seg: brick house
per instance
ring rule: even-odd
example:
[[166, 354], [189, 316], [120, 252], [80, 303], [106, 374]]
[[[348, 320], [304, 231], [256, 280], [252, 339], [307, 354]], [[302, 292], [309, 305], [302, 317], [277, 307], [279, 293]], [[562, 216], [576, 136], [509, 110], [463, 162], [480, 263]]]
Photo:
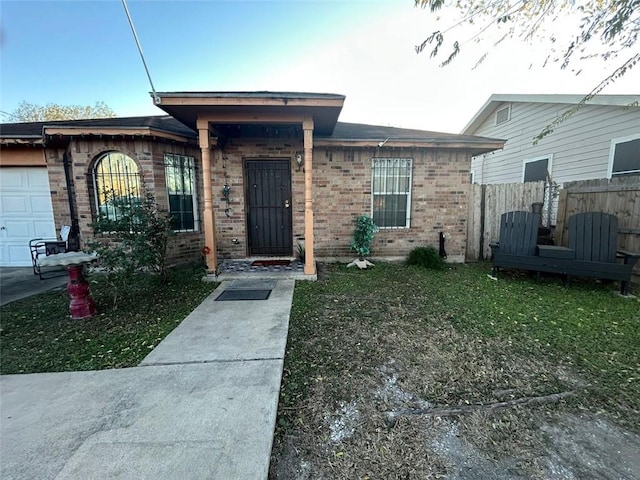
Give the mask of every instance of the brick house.
[[[356, 215], [370, 214], [380, 227], [373, 246], [374, 257], [403, 257], [416, 246], [437, 244], [439, 231], [446, 234], [449, 260], [463, 261], [465, 253], [470, 158], [503, 147], [504, 141], [490, 138], [337, 122], [345, 97], [332, 94], [258, 92], [156, 92], [154, 103], [168, 114], [164, 116], [11, 124], [0, 125], [0, 172], [2, 179], [2, 266], [26, 261], [19, 255], [33, 236], [51, 236], [55, 228], [76, 222], [82, 244], [93, 235], [89, 224], [98, 212], [117, 216], [117, 207], [99, 193], [105, 189], [135, 197], [145, 191], [153, 193], [158, 203], [171, 212], [176, 232], [171, 241], [170, 256], [173, 262], [197, 260], [206, 245], [208, 270], [215, 273], [221, 260], [254, 257], [292, 257], [300, 243], [306, 247], [305, 275], [315, 275], [315, 259], [347, 259], [353, 256], [348, 247]], [[49, 218], [35, 221], [40, 211], [27, 212], [29, 205], [46, 204], [45, 195], [51, 199]], [[47, 182], [38, 193], [29, 193], [31, 184], [38, 184], [36, 171], [45, 172]]]

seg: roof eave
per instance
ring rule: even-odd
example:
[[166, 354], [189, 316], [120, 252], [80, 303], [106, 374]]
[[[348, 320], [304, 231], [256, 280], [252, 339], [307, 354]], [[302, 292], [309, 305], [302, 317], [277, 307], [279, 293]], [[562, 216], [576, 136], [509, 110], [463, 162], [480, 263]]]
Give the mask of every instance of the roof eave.
[[25, 145], [40, 146], [44, 145], [44, 141], [42, 135], [32, 136], [0, 136], [0, 145], [9, 146], [13, 145], [14, 146]]
[[[501, 149], [504, 147], [506, 140], [498, 140], [474, 142], [456, 141], [425, 141], [409, 139], [384, 142], [383, 148], [444, 148], [469, 150], [475, 155]], [[338, 139], [314, 137], [314, 147], [337, 147], [344, 146], [349, 147], [372, 148], [380, 148], [380, 142], [376, 140], [366, 139]]]
[[196, 138], [195, 133], [192, 137], [178, 134], [161, 129], [150, 127], [99, 127], [77, 126], [49, 126], [45, 125], [42, 132], [46, 136], [99, 136], [103, 135], [126, 136], [148, 136], [159, 137], [186, 143], [192, 141]]
[[345, 100], [344, 95], [282, 92], [157, 92], [154, 97], [155, 105], [188, 127], [196, 130], [198, 118], [220, 115], [220, 119], [233, 114], [236, 123], [255, 123], [254, 119], [263, 115], [275, 117], [279, 114], [296, 114], [301, 120], [306, 116], [311, 116], [314, 120], [314, 131], [328, 135], [333, 132]]

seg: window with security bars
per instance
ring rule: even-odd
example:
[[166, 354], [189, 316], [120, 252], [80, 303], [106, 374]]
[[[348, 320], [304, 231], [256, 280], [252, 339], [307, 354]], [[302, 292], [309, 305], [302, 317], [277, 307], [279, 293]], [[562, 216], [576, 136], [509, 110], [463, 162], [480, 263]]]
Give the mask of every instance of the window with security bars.
[[118, 220], [124, 214], [125, 210], [141, 203], [141, 190], [139, 168], [135, 161], [124, 153], [113, 151], [103, 154], [96, 162], [93, 169], [93, 180], [96, 211], [99, 215], [113, 221]]
[[373, 158], [372, 163], [372, 217], [376, 225], [381, 228], [408, 228], [410, 224], [411, 198], [412, 172], [412, 159], [402, 158]]
[[198, 229], [196, 184], [195, 177], [195, 162], [194, 157], [174, 154], [164, 154], [166, 184], [168, 192], [169, 210], [172, 220], [172, 229], [178, 231], [187, 231]]

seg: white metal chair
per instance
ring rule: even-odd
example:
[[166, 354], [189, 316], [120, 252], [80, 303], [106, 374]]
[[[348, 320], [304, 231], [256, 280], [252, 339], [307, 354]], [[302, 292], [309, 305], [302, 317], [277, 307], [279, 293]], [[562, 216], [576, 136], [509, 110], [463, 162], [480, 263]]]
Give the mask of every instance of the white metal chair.
[[31, 254], [34, 275], [38, 275], [40, 279], [50, 278], [61, 275], [66, 269], [58, 267], [43, 268], [38, 265], [38, 257], [67, 252], [67, 242], [71, 227], [67, 225], [63, 225], [60, 231], [60, 235], [58, 239], [54, 239], [36, 238], [29, 241], [29, 246]]

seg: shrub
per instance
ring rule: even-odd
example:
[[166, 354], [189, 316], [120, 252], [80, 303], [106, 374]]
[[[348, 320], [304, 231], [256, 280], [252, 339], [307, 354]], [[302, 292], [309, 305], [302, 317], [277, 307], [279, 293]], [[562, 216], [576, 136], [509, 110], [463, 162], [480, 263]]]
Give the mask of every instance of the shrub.
[[302, 243], [298, 243], [297, 248], [297, 257], [300, 262], [305, 263], [306, 255], [305, 247]]
[[350, 246], [352, 250], [356, 251], [360, 259], [362, 259], [370, 254], [372, 244], [374, 235], [378, 230], [378, 228], [374, 222], [373, 219], [365, 215], [363, 215], [356, 218], [356, 225]]
[[445, 262], [439, 255], [438, 251], [433, 246], [429, 246], [425, 247], [415, 247], [409, 254], [406, 261], [406, 265], [414, 265], [429, 269], [438, 270], [443, 270], [445, 267]]
[[138, 202], [119, 202], [117, 206], [117, 215], [115, 219], [109, 218], [101, 212], [98, 217], [91, 225], [96, 235], [89, 246], [97, 252], [100, 256], [101, 263], [109, 273], [127, 276], [140, 271], [150, 271], [158, 275], [164, 282], [167, 278], [167, 269], [166, 262], [168, 239], [172, 232], [170, 215], [165, 211], [159, 209], [152, 194], [147, 194], [143, 200]]

